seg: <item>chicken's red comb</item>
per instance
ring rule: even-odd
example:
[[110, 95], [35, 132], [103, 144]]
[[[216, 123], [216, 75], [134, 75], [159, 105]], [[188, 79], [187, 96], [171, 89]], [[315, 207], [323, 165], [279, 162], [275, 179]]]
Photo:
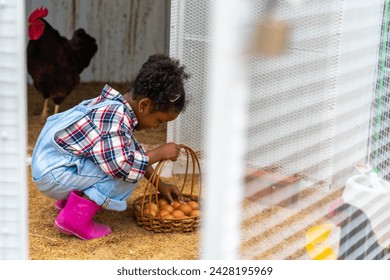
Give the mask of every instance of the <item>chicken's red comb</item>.
[[40, 18], [46, 17], [48, 14], [48, 10], [47, 8], [42, 6], [43, 7], [38, 8], [32, 12], [28, 19], [28, 22], [31, 23]]

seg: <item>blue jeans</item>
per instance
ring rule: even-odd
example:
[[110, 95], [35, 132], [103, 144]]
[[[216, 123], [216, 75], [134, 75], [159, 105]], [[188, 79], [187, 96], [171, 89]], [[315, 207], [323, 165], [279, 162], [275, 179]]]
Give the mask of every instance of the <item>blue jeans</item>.
[[52, 198], [58, 200], [66, 199], [71, 191], [76, 190], [84, 192], [90, 199], [106, 209], [122, 211], [127, 208], [127, 199], [136, 187], [137, 183], [132, 183], [122, 180], [116, 179], [102, 171], [100, 167], [91, 160], [85, 157], [75, 155], [61, 148], [55, 141], [55, 137], [56, 133], [82, 118], [92, 110], [104, 106], [114, 103], [121, 104], [120, 102], [108, 100], [93, 106], [85, 106], [84, 102], [64, 112], [49, 117], [38, 138], [33, 152], [31, 166], [33, 180], [39, 191]]

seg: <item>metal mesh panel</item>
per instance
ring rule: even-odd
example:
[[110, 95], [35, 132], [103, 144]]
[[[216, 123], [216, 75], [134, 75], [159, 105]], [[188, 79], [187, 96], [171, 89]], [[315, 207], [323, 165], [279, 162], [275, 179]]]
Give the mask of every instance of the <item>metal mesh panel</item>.
[[[249, 89], [246, 107], [245, 147], [228, 147], [245, 150], [244, 164], [246, 177], [243, 184], [245, 191], [241, 213], [242, 220], [240, 257], [244, 259], [310, 259], [305, 249], [305, 235], [309, 229], [318, 224], [330, 222], [326, 214], [331, 203], [342, 195], [342, 189], [326, 187], [335, 185], [344, 187], [345, 179], [353, 175], [353, 164], [367, 160], [367, 146], [370, 138], [372, 152], [376, 139], [375, 132], [377, 111], [381, 110], [380, 150], [380, 157], [386, 156], [388, 120], [386, 89], [389, 81], [386, 68], [382, 87], [377, 82], [377, 92], [382, 89], [383, 97], [375, 96], [373, 106], [370, 99], [374, 86], [375, 58], [377, 54], [379, 29], [378, 20], [381, 0], [370, 2], [346, 0], [329, 1], [313, 0], [294, 5], [292, 1], [276, 1], [272, 16], [273, 20], [287, 22], [290, 28], [288, 44], [284, 53], [280, 56], [268, 57], [259, 53], [248, 56], [245, 67]], [[171, 54], [180, 58], [194, 76], [186, 87], [191, 97], [186, 111], [177, 122], [169, 125], [168, 139], [187, 144], [202, 152], [203, 145], [206, 107], [211, 105], [204, 103], [208, 76], [211, 68], [207, 59], [210, 45], [208, 11], [205, 7], [209, 1], [172, 1]], [[251, 5], [252, 19], [243, 29], [253, 32], [249, 37], [255, 37], [257, 23], [266, 18], [268, 1], [248, 0]], [[372, 105], [373, 111], [371, 120], [369, 111]], [[233, 112], [225, 119], [234, 118]], [[342, 178], [335, 184], [335, 177]], [[369, 128], [371, 122], [371, 139]]]
[[204, 141], [204, 128], [205, 126], [204, 119], [206, 107], [205, 100], [208, 72], [208, 63], [207, 59], [211, 41], [210, 34], [210, 26], [209, 22], [211, 11], [211, 1], [202, 0], [200, 1], [172, 1], [171, 8], [171, 27], [170, 50], [170, 55], [179, 58], [185, 66], [191, 77], [186, 86], [186, 92], [188, 96], [190, 106], [187, 106], [176, 122], [168, 124], [168, 141], [174, 141], [178, 143], [184, 143], [193, 149], [201, 152]]
[[390, 155], [389, 151], [390, 137], [390, 53], [389, 22], [390, 18], [389, 13], [389, 0], [384, 1], [383, 18], [381, 29], [381, 40], [379, 48], [378, 65], [376, 76], [376, 84], [372, 107], [371, 136], [369, 161], [372, 167], [374, 167], [382, 177], [389, 181], [390, 177]]
[[[293, 30], [287, 54], [270, 60], [260, 57], [252, 57], [248, 65], [251, 96], [248, 106], [250, 125], [247, 130], [248, 147], [247, 162], [249, 168], [267, 168], [276, 166], [288, 174], [302, 173], [317, 180], [322, 180], [331, 176], [329, 167], [332, 118], [332, 111], [334, 100], [335, 66], [337, 55], [337, 36], [334, 36], [340, 23], [339, 19], [340, 7], [335, 6], [335, 2], [309, 1], [304, 8], [281, 3], [276, 9], [275, 19], [288, 20]], [[208, 70], [207, 58], [211, 40], [210, 35], [209, 17], [211, 9], [209, 1], [173, 1], [171, 19], [171, 41], [170, 54], [180, 58], [192, 76], [186, 87], [189, 97], [189, 105], [176, 123], [168, 125], [168, 140], [185, 143], [198, 151], [202, 150], [204, 135], [205, 98]], [[266, 1], [252, 1], [255, 22], [264, 17]]]
[[[304, 6], [278, 5], [275, 10], [274, 20], [286, 20], [292, 29], [286, 54], [271, 59], [263, 56], [253, 57], [249, 66], [251, 93], [249, 107], [249, 125], [247, 130], [248, 150], [246, 161], [254, 168], [274, 168], [287, 175], [299, 174], [317, 181], [324, 180], [328, 181], [331, 177], [330, 164], [333, 118], [333, 111], [335, 99], [335, 83], [337, 75], [336, 68], [338, 48], [338, 37], [337, 32], [340, 27], [340, 1], [307, 1]], [[252, 1], [255, 14], [254, 21], [264, 18], [265, 9], [259, 1]]]

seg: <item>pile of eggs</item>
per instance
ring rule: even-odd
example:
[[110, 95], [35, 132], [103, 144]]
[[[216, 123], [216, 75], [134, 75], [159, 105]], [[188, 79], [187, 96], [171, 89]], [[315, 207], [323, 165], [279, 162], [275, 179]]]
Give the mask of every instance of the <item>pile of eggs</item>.
[[189, 201], [185, 203], [181, 204], [181, 203], [175, 200], [171, 206], [166, 199], [161, 198], [157, 201], [158, 205], [152, 202], [145, 203], [143, 210], [144, 215], [150, 215], [154, 217], [170, 220], [168, 219], [179, 219], [200, 216], [200, 207], [197, 201]]

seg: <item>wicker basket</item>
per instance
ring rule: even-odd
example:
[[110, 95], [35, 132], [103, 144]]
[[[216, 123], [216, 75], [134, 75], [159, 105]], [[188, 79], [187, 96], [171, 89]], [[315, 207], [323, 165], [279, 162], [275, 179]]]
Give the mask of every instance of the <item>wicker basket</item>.
[[[200, 223], [200, 216], [194, 216], [182, 218], [168, 219], [162, 219], [159, 204], [158, 184], [160, 177], [162, 171], [168, 160], [165, 160], [158, 163], [152, 175], [151, 175], [145, 188], [143, 196], [138, 197], [133, 203], [134, 211], [138, 226], [142, 227], [146, 230], [153, 231], [159, 233], [182, 232], [192, 232], [198, 230]], [[194, 201], [199, 202], [199, 198], [201, 193], [201, 186], [200, 181], [197, 189], [195, 185], [195, 178], [196, 170], [198, 170], [199, 178], [201, 178], [201, 172], [198, 158], [193, 150], [186, 146], [181, 145], [181, 149], [185, 150], [186, 156], [186, 165], [183, 183], [181, 187], [181, 191], [185, 201]], [[153, 216], [145, 213], [152, 210], [149, 202], [157, 204], [157, 215]], [[188, 177], [191, 177], [191, 187], [189, 193], [183, 193]], [[190, 162], [192, 162], [192, 168], [190, 168]]]

